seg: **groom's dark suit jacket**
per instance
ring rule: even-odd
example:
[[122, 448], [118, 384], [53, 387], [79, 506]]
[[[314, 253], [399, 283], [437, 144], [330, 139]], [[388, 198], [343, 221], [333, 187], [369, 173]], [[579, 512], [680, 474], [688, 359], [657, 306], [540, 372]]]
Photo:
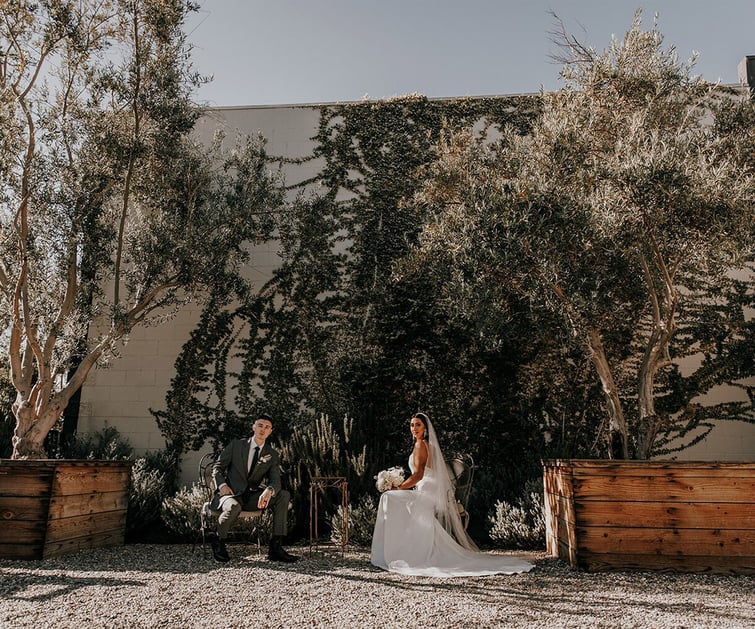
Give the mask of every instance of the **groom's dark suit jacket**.
[[[279, 456], [276, 450], [266, 441], [261, 450], [258, 461], [253, 470], [247, 471], [251, 439], [235, 439], [224, 448], [213, 467], [213, 478], [216, 488], [225, 483], [231, 488], [235, 496], [241, 496], [248, 489], [255, 491], [269, 485], [277, 495], [281, 488]], [[216, 490], [211, 505], [211, 509], [219, 509], [220, 497]]]

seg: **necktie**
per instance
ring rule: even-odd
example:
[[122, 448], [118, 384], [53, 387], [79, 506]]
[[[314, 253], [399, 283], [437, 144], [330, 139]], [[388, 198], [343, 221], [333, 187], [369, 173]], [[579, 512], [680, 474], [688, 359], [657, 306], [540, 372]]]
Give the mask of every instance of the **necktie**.
[[254, 452], [250, 468], [249, 469], [249, 474], [251, 474], [255, 467], [258, 461], [259, 457], [260, 447], [256, 445], [254, 447]]

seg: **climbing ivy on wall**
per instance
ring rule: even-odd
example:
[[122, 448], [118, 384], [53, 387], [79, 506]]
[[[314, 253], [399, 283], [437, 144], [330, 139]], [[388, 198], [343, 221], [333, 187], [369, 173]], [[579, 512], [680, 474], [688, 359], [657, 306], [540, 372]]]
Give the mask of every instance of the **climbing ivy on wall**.
[[368, 472], [406, 455], [408, 417], [418, 409], [429, 411], [439, 425], [453, 426], [453, 449], [472, 451], [480, 458], [501, 456], [480, 446], [483, 438], [505, 439], [512, 450], [534, 436], [512, 424], [508, 391], [518, 366], [504, 346], [493, 350], [481, 343], [477, 331], [450, 321], [438, 304], [430, 279], [414, 274], [399, 281], [393, 271], [415, 243], [424, 221], [422, 213], [405, 206], [421, 182], [422, 169], [436, 159], [437, 146], [445, 129], [474, 128], [495, 140], [496, 131], [508, 125], [525, 134], [539, 109], [538, 96], [435, 100], [413, 95], [400, 98], [321, 107], [314, 154], [303, 159], [319, 160], [323, 166], [312, 180], [298, 184], [300, 195], [277, 220], [282, 264], [262, 289], [233, 310], [212, 301], [176, 363], [177, 375], [167, 399], [167, 410], [156, 412], [162, 431], [177, 450], [196, 449], [208, 438], [220, 446], [256, 412], [268, 412], [276, 418], [276, 433], [285, 435], [296, 427], [309, 425], [320, 412], [335, 418], [348, 414], [353, 421], [353, 448], [368, 447]]

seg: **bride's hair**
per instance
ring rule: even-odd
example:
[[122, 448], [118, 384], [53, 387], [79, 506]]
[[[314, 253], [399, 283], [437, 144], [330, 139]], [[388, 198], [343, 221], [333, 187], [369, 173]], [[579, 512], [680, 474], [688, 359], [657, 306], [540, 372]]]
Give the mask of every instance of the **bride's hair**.
[[424, 412], [418, 412], [413, 415], [413, 418], [419, 419], [423, 424], [425, 428], [424, 439], [425, 441], [429, 441], [429, 418]]

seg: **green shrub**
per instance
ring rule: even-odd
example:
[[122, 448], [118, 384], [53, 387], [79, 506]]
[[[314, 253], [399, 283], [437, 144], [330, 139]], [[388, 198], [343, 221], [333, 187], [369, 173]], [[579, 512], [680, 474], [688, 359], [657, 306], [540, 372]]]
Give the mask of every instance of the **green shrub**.
[[128, 440], [121, 436], [117, 429], [113, 427], [105, 427], [94, 434], [74, 435], [64, 447], [62, 454], [64, 458], [98, 460], [125, 460], [133, 458], [134, 452]]
[[[375, 524], [377, 505], [375, 499], [369, 495], [365, 495], [355, 504], [349, 507], [348, 522], [349, 526], [348, 537], [349, 543], [362, 547], [370, 547]], [[345, 534], [343, 523], [343, 508], [339, 505], [334, 515], [328, 518], [331, 531], [331, 541], [337, 544], [341, 544]]]
[[[291, 536], [305, 537], [310, 533], [305, 527], [309, 520], [309, 507], [308, 500], [310, 483], [313, 477], [346, 477], [351, 491], [359, 494], [360, 484], [364, 484], [367, 450], [363, 444], [360, 448], [357, 444], [359, 435], [355, 432], [352, 418], [344, 416], [341, 422], [332, 422], [327, 415], [321, 413], [319, 417], [311, 416], [311, 422], [304, 426], [296, 426], [290, 436], [279, 448], [283, 473], [283, 485], [291, 492], [293, 512], [291, 516], [302, 525], [298, 529], [289, 528]], [[341, 499], [333, 500], [333, 494], [325, 492], [321, 495], [321, 512], [326, 514], [325, 523], [329, 526], [329, 515], [334, 513]]]
[[164, 524], [162, 520], [162, 504], [166, 496], [171, 496], [176, 492], [179, 461], [172, 455], [163, 450], [155, 453], [150, 453], [135, 460], [132, 470], [126, 528], [126, 536], [129, 541], [144, 541], [154, 539], [164, 532]]
[[205, 490], [195, 483], [189, 488], [183, 487], [174, 495], [163, 499], [161, 507], [161, 517], [168, 533], [183, 541], [193, 541], [198, 533], [200, 526], [200, 510], [206, 498]]
[[525, 486], [525, 494], [514, 503], [496, 501], [495, 510], [488, 518], [490, 526], [489, 537], [498, 545], [505, 548], [530, 549], [543, 548], [545, 541], [545, 529], [544, 506], [541, 481], [531, 480]]

